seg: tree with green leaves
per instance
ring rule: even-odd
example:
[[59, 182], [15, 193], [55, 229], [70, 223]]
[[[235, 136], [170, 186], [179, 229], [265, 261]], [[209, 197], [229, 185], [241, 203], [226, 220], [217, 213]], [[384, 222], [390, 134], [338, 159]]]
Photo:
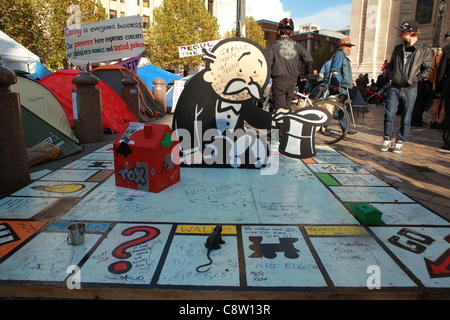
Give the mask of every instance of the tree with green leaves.
[[44, 36], [43, 30], [38, 18], [38, 14], [32, 0], [0, 0], [0, 30], [7, 34], [10, 37], [27, 48], [38, 56], [44, 52], [39, 46], [40, 38]]
[[202, 64], [202, 56], [196, 56], [183, 58], [179, 58], [178, 47], [188, 45], [211, 41], [220, 39], [219, 32], [219, 26], [216, 18], [209, 13], [205, 6], [204, 1], [198, 0], [164, 0], [161, 6], [154, 9], [153, 16], [153, 20], [146, 32], [146, 43], [148, 43], [147, 56], [153, 64], [161, 68], [173, 68], [183, 66], [185, 71], [191, 66], [197, 66]]
[[69, 65], [66, 55], [66, 46], [64, 34], [64, 29], [70, 16], [75, 13], [68, 11], [69, 6], [74, 5], [79, 6], [81, 15], [81, 23], [83, 24], [106, 20], [107, 16], [103, 7], [98, 0], [48, 0], [44, 1], [38, 0], [0, 0], [0, 29], [12, 38], [40, 57], [41, 61], [48, 68], [52, 70], [66, 69]]
[[[251, 17], [246, 17], [245, 22], [245, 38], [249, 39], [261, 45], [261, 47], [266, 48], [266, 42], [264, 39], [264, 33], [261, 29], [254, 17], [250, 16]], [[230, 38], [234, 37], [236, 33], [236, 28], [225, 34], [224, 38]]]
[[314, 61], [313, 64], [313, 69], [320, 70], [325, 62], [327, 62], [334, 55], [335, 51], [330, 49], [330, 43], [326, 41], [320, 41], [320, 42], [316, 50], [312, 55]]
[[67, 68], [69, 65], [66, 55], [66, 46], [64, 34], [64, 29], [67, 24], [67, 20], [75, 13], [67, 10], [72, 5], [79, 6], [81, 15], [81, 23], [84, 24], [106, 20], [107, 16], [104, 8], [98, 0], [48, 0], [44, 1], [34, 0], [30, 0], [35, 3], [40, 22], [45, 32], [45, 37], [40, 42], [40, 47], [44, 49], [47, 54], [42, 57], [46, 65], [50, 69], [55, 70]]

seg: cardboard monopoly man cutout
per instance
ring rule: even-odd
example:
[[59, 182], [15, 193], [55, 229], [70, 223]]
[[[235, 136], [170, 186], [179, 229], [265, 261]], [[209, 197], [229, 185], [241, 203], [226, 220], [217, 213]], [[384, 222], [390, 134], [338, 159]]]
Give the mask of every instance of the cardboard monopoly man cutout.
[[[173, 120], [173, 130], [180, 142], [180, 157], [181, 165], [245, 168], [261, 168], [269, 162], [268, 136], [276, 134], [275, 124], [285, 120], [279, 148], [280, 153], [297, 158], [308, 158], [315, 155], [314, 139], [315, 127], [328, 124], [331, 115], [324, 108], [310, 107], [301, 109], [298, 113], [293, 113], [288, 109], [280, 109], [274, 114], [263, 110], [255, 104], [255, 100], [262, 100], [264, 90], [269, 80], [270, 75], [266, 51], [256, 43], [244, 38], [234, 38], [219, 41], [209, 53], [205, 52], [206, 67], [188, 82], [179, 99]], [[251, 128], [246, 130], [244, 123]]]

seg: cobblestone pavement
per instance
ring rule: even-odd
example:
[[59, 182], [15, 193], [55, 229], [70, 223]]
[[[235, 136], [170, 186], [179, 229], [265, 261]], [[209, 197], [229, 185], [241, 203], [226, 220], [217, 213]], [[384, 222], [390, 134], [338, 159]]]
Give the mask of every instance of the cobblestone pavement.
[[[421, 127], [412, 127], [402, 154], [395, 154], [391, 152], [382, 152], [378, 151], [383, 139], [383, 129], [384, 107], [377, 107], [371, 105], [368, 112], [364, 114], [355, 113], [359, 133], [348, 136], [343, 140], [332, 147], [357, 163], [370, 166], [375, 169], [372, 173], [422, 204], [432, 209], [445, 217], [450, 218], [450, 154], [438, 152], [443, 144], [442, 139], [442, 131], [433, 130], [429, 129], [430, 115], [429, 111], [424, 112], [423, 119], [426, 123]], [[397, 115], [395, 129], [398, 130], [399, 126], [400, 116]]]

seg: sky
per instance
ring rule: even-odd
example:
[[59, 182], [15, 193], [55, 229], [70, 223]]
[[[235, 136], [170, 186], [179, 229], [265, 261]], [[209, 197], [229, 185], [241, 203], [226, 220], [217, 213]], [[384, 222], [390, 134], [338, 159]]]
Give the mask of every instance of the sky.
[[335, 30], [350, 26], [351, 14], [352, 0], [246, 0], [246, 16], [252, 16], [257, 20], [264, 19], [277, 22], [287, 17], [293, 19], [296, 31], [299, 25], [311, 23], [319, 25], [321, 29]]

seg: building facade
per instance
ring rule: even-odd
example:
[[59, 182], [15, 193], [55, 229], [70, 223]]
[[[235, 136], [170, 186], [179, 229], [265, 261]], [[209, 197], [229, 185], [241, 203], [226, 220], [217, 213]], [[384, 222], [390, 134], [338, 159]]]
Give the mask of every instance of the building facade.
[[420, 33], [419, 40], [433, 47], [434, 37], [438, 36], [438, 41], [442, 46], [444, 34], [450, 30], [450, 8], [446, 8], [443, 12], [438, 10], [443, 8], [441, 4], [446, 4], [446, 0], [352, 0], [352, 12], [350, 34], [352, 41], [356, 46], [352, 51], [351, 57], [354, 78], [361, 73], [368, 73], [370, 78], [375, 79], [381, 72], [381, 67], [385, 59], [389, 61], [394, 47], [400, 43], [399, 32], [394, 28], [400, 26], [403, 21], [410, 20], [416, 20], [420, 25]]
[[[336, 44], [340, 41], [338, 40], [347, 36], [341, 32], [323, 29], [321, 30], [319, 25], [311, 24], [306, 24], [298, 27], [298, 30], [294, 32], [292, 39], [304, 45], [305, 48], [313, 55], [321, 42], [326, 42], [329, 46], [329, 51], [334, 51]], [[258, 23], [265, 35], [266, 45], [267, 45], [279, 39], [278, 30], [277, 31], [278, 22], [263, 20], [257, 20]]]
[[150, 22], [152, 18], [153, 14], [153, 9], [161, 4], [162, 0], [99, 0], [103, 6], [110, 20], [111, 19], [118, 18], [128, 16], [139, 15], [143, 17], [144, 27], [146, 27]]
[[[161, 5], [164, 0], [99, 0], [102, 4], [107, 14], [110, 19], [128, 16], [137, 15], [143, 16], [144, 26], [151, 22], [153, 15], [153, 9]], [[219, 28], [219, 32], [222, 36], [227, 32], [229, 32], [236, 28], [236, 14], [237, 0], [203, 0], [208, 11], [218, 19]]]
[[226, 32], [230, 32], [234, 29], [236, 29], [237, 11], [237, 0], [205, 0], [205, 5], [208, 10], [211, 14], [217, 18], [219, 26], [219, 35], [224, 36]]

